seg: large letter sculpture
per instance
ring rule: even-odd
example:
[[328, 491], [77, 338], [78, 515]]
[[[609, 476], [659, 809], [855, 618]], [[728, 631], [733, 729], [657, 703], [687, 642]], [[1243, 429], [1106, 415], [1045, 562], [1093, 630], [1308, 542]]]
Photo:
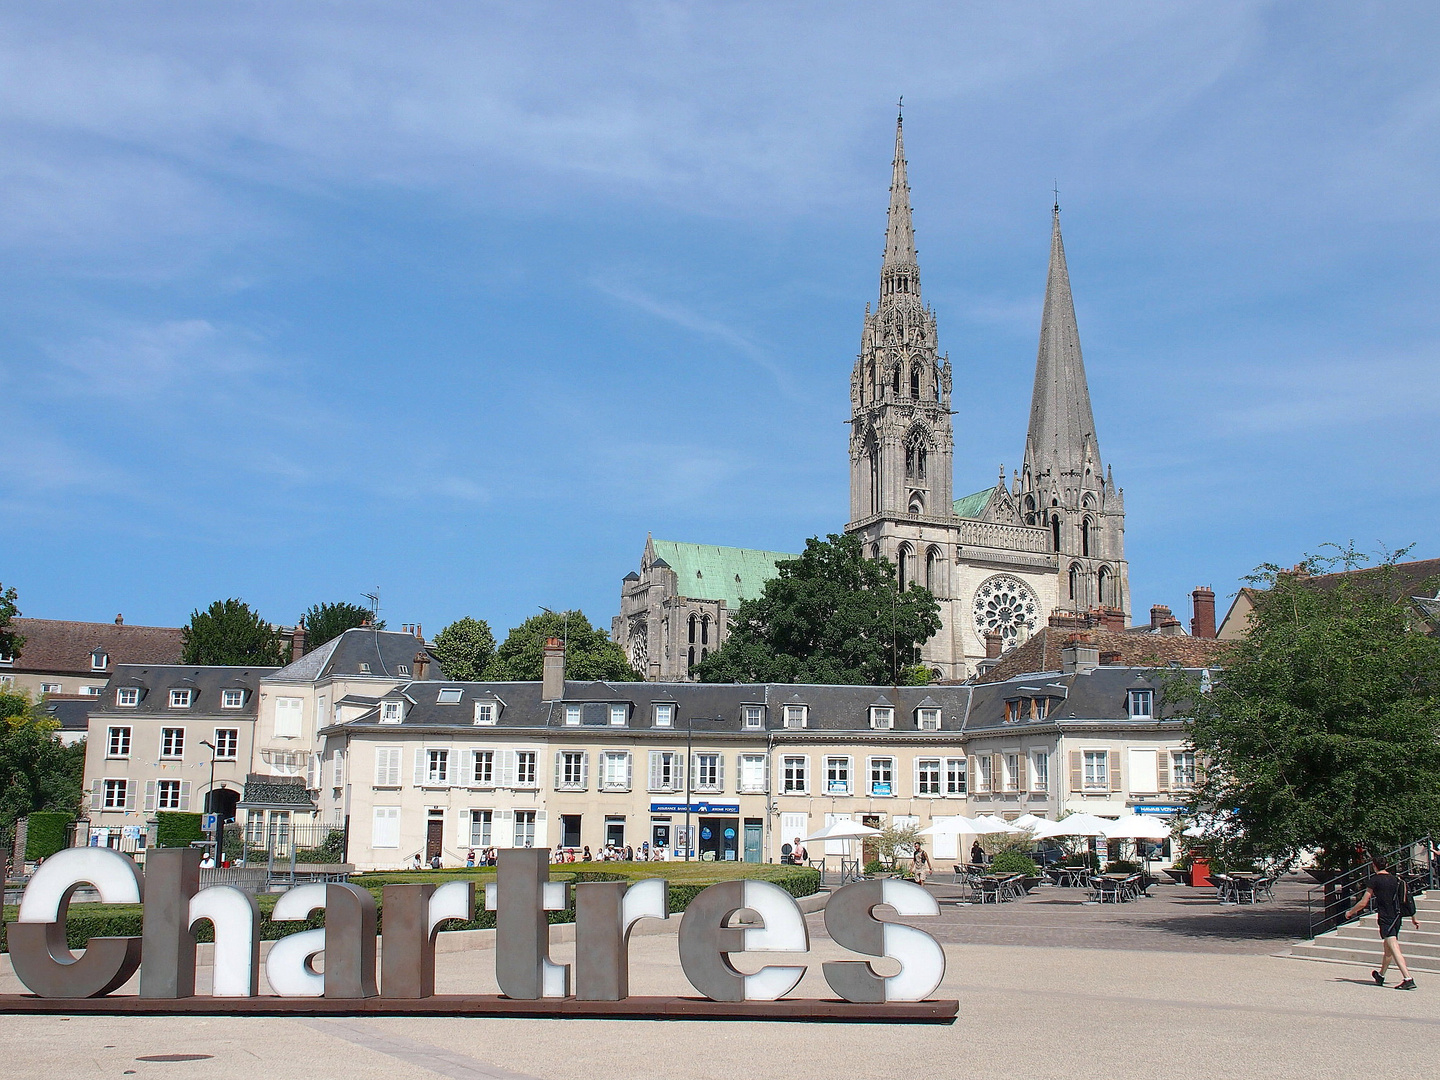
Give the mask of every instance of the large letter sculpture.
[[34, 873], [23, 894], [16, 923], [7, 928], [12, 969], [24, 985], [41, 997], [81, 998], [105, 995], [127, 982], [140, 965], [141, 939], [137, 937], [90, 938], [80, 959], [71, 954], [66, 943], [66, 918], [74, 891], [86, 883], [93, 886], [105, 904], [140, 904], [143, 892], [143, 876], [132, 859], [105, 847], [68, 848], [51, 855]]
[[[716, 1001], [776, 1000], [792, 990], [806, 971], [804, 966], [768, 966], [751, 975], [742, 974], [729, 963], [729, 954], [741, 952], [806, 952], [810, 945], [803, 913], [789, 893], [769, 882], [748, 880], [719, 883], [704, 890], [688, 905], [679, 930], [679, 953], [685, 975], [700, 993]], [[727, 927], [727, 920], [743, 908], [757, 913], [764, 924], [759, 927]]]
[[618, 1001], [628, 997], [628, 939], [633, 926], [642, 918], [668, 919], [668, 883], [663, 879], [647, 879], [628, 885], [622, 882], [589, 882], [576, 885], [576, 930], [575, 995], [579, 1000]]
[[[326, 928], [299, 932], [274, 943], [266, 961], [266, 976], [275, 992], [282, 996], [302, 996], [338, 998], [364, 998], [377, 996], [375, 973], [377, 914], [373, 895], [355, 885], [333, 884], [296, 886], [280, 896], [272, 912], [273, 921], [304, 920], [315, 909], [325, 910]], [[324, 974], [315, 971], [314, 958], [323, 951], [326, 957]]]
[[485, 907], [496, 912], [496, 978], [503, 995], [515, 999], [563, 998], [569, 995], [570, 966], [552, 963], [548, 956], [549, 926], [545, 911], [567, 908], [568, 887], [564, 882], [549, 882], [548, 851], [541, 849], [501, 849], [497, 862], [497, 882], [485, 885]]
[[382, 894], [383, 922], [381, 960], [382, 967], [381, 992], [386, 998], [419, 999], [434, 996], [435, 936], [444, 922], [454, 919], [469, 921], [474, 917], [474, 881], [452, 881], [437, 887], [431, 884], [384, 885]]
[[924, 887], [903, 880], [889, 879], [853, 883], [833, 893], [824, 910], [826, 931], [836, 943], [855, 952], [901, 960], [902, 970], [889, 978], [877, 975], [868, 961], [825, 962], [822, 967], [826, 981], [835, 992], [849, 1002], [924, 1001], [938, 987], [945, 973], [945, 952], [930, 934], [904, 924], [879, 922], [874, 916], [874, 907], [883, 904], [892, 907], [902, 916], [938, 916], [938, 902]]

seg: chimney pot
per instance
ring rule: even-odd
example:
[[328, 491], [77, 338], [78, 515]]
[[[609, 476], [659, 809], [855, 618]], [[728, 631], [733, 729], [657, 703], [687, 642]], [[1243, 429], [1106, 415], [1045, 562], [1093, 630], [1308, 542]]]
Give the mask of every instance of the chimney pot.
[[995, 659], [1001, 656], [1003, 649], [1003, 636], [999, 631], [991, 630], [986, 633], [984, 637], [987, 659]]
[[124, 624], [123, 614], [117, 614], [114, 621], [115, 625], [119, 626], [123, 626]]
[[1193, 617], [1191, 623], [1191, 635], [1196, 638], [1212, 639], [1216, 637], [1215, 594], [1211, 588], [1201, 586], [1192, 591]]
[[415, 626], [415, 635], [417, 639], [423, 642], [423, 628], [421, 624], [417, 623]]
[[291, 662], [298, 660], [305, 655], [306, 647], [306, 632], [304, 627], [303, 618], [297, 622], [292, 635]]
[[1152, 629], [1158, 629], [1165, 621], [1173, 616], [1171, 609], [1166, 605], [1158, 605], [1152, 605], [1150, 612], [1150, 624]]

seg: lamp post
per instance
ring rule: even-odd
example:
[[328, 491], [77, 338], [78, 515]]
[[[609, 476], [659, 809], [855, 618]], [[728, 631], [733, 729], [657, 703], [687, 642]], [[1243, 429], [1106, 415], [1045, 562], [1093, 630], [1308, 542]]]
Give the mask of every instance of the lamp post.
[[[685, 789], [685, 861], [691, 861], [691, 852], [694, 845], [691, 828], [692, 768], [694, 758], [693, 751], [693, 727], [696, 717], [687, 714], [687, 753], [684, 765]], [[714, 718], [699, 718], [704, 721], [723, 722], [723, 716]]]
[[211, 858], [213, 866], [218, 866], [220, 861], [218, 857], [219, 837], [221, 824], [214, 808], [213, 794], [215, 781], [216, 748], [209, 740], [199, 740], [199, 745], [207, 747], [211, 750], [210, 779], [205, 799], [206, 813], [216, 813], [216, 827], [211, 834]]

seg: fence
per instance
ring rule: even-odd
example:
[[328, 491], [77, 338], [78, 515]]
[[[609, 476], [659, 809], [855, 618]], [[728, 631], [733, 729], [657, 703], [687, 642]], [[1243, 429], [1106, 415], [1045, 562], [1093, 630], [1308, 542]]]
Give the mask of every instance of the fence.
[[220, 865], [235, 869], [265, 869], [266, 885], [293, 883], [302, 878], [328, 878], [342, 874], [337, 868], [345, 859], [346, 831], [344, 823], [303, 822], [297, 823], [286, 820], [259, 821], [257, 816], [244, 825], [230, 824], [225, 827], [221, 841]]
[[[1309, 917], [1309, 937], [1313, 938], [1334, 928], [1344, 921], [1344, 914], [1363, 894], [1373, 871], [1367, 862], [1330, 877], [1322, 884], [1311, 888], [1307, 894], [1307, 910]], [[1386, 855], [1385, 859], [1395, 874], [1405, 881], [1412, 894], [1440, 888], [1440, 867], [1436, 864], [1434, 840], [1429, 834]]]

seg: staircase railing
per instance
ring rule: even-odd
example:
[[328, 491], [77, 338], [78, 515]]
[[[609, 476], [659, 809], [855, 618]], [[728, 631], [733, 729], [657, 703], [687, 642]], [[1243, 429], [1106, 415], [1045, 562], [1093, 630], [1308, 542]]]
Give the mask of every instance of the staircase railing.
[[[1345, 913], [1363, 894], [1373, 870], [1367, 861], [1339, 874], [1308, 890], [1306, 903], [1309, 922], [1309, 937], [1313, 938], [1334, 928], [1344, 922]], [[1413, 896], [1430, 889], [1440, 889], [1440, 871], [1431, 835], [1427, 835], [1386, 854], [1384, 858], [1394, 872], [1405, 881]]]

